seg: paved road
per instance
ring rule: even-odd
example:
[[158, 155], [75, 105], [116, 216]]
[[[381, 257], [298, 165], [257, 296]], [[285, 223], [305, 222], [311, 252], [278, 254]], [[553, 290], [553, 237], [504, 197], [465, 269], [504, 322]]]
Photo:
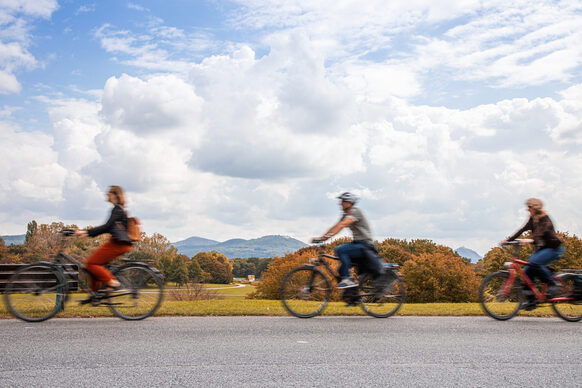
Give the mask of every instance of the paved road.
[[484, 387], [533, 386], [580, 387], [582, 383], [582, 324], [564, 322], [558, 319], [516, 318], [507, 322], [498, 322], [486, 317], [395, 317], [384, 319], [361, 317], [321, 317], [305, 320], [289, 317], [210, 317], [152, 318], [139, 322], [129, 322], [113, 318], [93, 319], [54, 319], [37, 325], [14, 320], [0, 320], [0, 386], [117, 386], [288, 387], [428, 386]]

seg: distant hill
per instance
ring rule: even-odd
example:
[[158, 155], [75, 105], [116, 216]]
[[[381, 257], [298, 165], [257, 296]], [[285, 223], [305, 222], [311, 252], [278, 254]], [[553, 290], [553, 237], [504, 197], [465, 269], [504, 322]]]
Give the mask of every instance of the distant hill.
[[254, 239], [247, 240], [241, 239], [233, 239], [222, 242], [197, 237], [193, 237], [180, 241], [171, 244], [177, 248], [179, 253], [189, 256], [192, 256], [199, 252], [215, 251], [223, 254], [230, 259], [235, 258], [265, 257], [282, 256], [287, 253], [292, 253], [308, 245], [298, 240], [287, 236], [270, 235]]
[[469, 260], [474, 263], [478, 262], [482, 257], [476, 252], [468, 248], [464, 247], [460, 247], [456, 249], [456, 254], [457, 252], [460, 256], [465, 258]]
[[22, 234], [24, 235], [12, 235], [0, 236], [4, 241], [6, 246], [13, 244], [17, 245], [18, 244], [23, 244], [25, 240], [26, 235]]

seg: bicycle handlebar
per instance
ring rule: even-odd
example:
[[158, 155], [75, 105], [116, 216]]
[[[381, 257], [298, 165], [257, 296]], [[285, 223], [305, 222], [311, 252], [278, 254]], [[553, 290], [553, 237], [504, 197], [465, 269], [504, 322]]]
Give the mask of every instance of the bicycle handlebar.
[[64, 229], [60, 231], [59, 232], [59, 233], [65, 236], [73, 236], [75, 232], [75, 230], [73, 229]]

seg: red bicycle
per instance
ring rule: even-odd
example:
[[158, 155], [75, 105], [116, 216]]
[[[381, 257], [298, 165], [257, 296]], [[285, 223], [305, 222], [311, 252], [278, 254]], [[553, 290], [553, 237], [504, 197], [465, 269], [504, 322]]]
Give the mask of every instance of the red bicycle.
[[[561, 289], [555, 297], [547, 299], [547, 283], [543, 285], [541, 291], [535, 286], [533, 281], [525, 274], [521, 266], [529, 266], [529, 262], [518, 259], [519, 248], [520, 244], [518, 240], [504, 243], [503, 245], [515, 246], [512, 261], [504, 263], [507, 270], [495, 272], [485, 277], [480, 287], [479, 294], [481, 306], [488, 315], [497, 320], [507, 320], [515, 316], [521, 308], [527, 307], [524, 285], [532, 292], [535, 302], [533, 309], [549, 302], [556, 314], [563, 319], [570, 322], [576, 322], [582, 320], [582, 300], [575, 298], [575, 279], [582, 271], [576, 270], [564, 270], [559, 273], [553, 273], [553, 278]], [[547, 267], [553, 272], [553, 268]]]

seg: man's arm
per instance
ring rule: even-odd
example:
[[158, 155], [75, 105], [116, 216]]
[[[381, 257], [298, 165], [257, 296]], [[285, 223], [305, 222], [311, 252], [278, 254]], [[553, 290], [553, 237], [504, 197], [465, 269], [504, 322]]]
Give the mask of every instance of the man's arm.
[[322, 236], [318, 239], [325, 240], [326, 240], [337, 234], [344, 228], [349, 226], [357, 220], [353, 217], [349, 217], [349, 216], [341, 219], [338, 223], [333, 226]]

